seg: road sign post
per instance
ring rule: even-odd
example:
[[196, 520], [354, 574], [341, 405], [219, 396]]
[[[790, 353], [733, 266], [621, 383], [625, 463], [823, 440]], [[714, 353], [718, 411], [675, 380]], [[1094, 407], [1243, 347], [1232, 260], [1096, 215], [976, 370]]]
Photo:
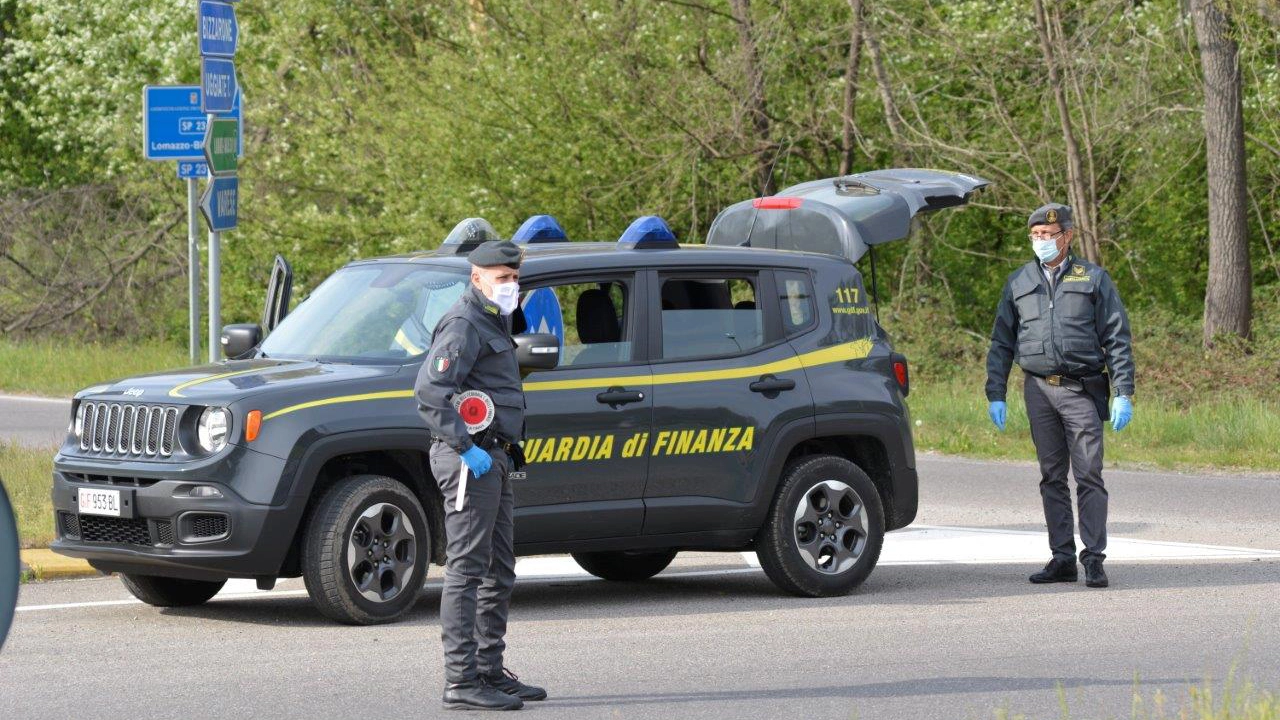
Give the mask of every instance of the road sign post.
[[200, 272], [199, 267], [198, 228], [198, 180], [194, 177], [187, 178], [188, 219], [188, 261], [189, 283], [189, 360], [193, 365], [199, 362], [200, 341], [199, 336], [199, 280]]
[[238, 27], [233, 5], [213, 0], [202, 0], [198, 4], [198, 34], [201, 57], [231, 57], [235, 55], [238, 43]]
[[230, 114], [233, 109], [237, 88], [237, 84], [234, 63], [229, 59], [210, 57], [203, 57], [201, 63], [202, 111], [208, 114]]
[[217, 176], [235, 175], [237, 169], [237, 139], [239, 135], [239, 121], [234, 118], [223, 118], [215, 117], [208, 122], [208, 129], [204, 141], [204, 154], [210, 174]]

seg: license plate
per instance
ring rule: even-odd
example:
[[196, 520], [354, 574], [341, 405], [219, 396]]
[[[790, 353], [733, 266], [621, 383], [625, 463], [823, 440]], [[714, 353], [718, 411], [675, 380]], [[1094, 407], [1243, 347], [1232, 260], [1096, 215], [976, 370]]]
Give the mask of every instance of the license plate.
[[121, 517], [121, 494], [119, 490], [111, 490], [92, 488], [78, 488], [78, 509], [81, 514], [101, 515]]

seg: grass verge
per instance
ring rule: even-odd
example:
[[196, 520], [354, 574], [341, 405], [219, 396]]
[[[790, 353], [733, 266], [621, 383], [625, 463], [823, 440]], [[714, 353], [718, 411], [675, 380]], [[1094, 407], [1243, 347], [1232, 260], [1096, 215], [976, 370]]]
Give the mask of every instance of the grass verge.
[[47, 547], [54, 537], [53, 511], [51, 495], [52, 460], [57, 451], [54, 447], [38, 450], [25, 448], [0, 442], [0, 475], [14, 508], [17, 520], [20, 548], [34, 548]]
[[[1173, 401], [1139, 395], [1135, 402], [1134, 420], [1118, 434], [1107, 423], [1104, 435], [1106, 464], [1132, 467], [1189, 470], [1209, 467], [1219, 470], [1280, 471], [1280, 402], [1243, 395], [1227, 399], [1204, 399], [1189, 406]], [[981, 371], [932, 380], [913, 380], [912, 393], [908, 400], [917, 448], [980, 458], [1034, 460], [1035, 454], [1021, 393], [1022, 376], [1016, 369], [1009, 383], [1007, 428], [1002, 434], [989, 421], [983, 387], [985, 376]]]
[[[1214, 684], [1209, 681], [1188, 687], [1184, 696], [1172, 699], [1159, 690], [1149, 694], [1144, 693], [1136, 682], [1129, 713], [1130, 720], [1280, 720], [1280, 696], [1249, 681], [1239, 681], [1233, 674], [1228, 676], [1220, 690], [1215, 690]], [[1068, 720], [1072, 718], [1066, 691], [1058, 686], [1059, 720]], [[995, 720], [1031, 720], [1031, 716], [1015, 713], [1005, 707], [994, 712]], [[1121, 715], [1107, 715], [1117, 718]]]
[[0, 339], [0, 392], [42, 395], [52, 397], [69, 397], [82, 388], [98, 383], [138, 374], [189, 365], [187, 354], [182, 348], [170, 343], [154, 341], [141, 341], [134, 343], [83, 343], [66, 339], [17, 341]]

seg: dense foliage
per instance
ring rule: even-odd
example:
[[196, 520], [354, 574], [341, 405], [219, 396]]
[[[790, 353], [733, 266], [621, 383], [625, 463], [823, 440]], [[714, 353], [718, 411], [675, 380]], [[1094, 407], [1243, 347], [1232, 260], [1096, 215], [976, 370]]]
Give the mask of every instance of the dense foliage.
[[[927, 313], [961, 333], [985, 333], [1002, 279], [1029, 256], [1024, 221], [1027, 211], [1049, 199], [1066, 200], [1065, 149], [1030, 0], [866, 0], [855, 75], [848, 74], [855, 3], [820, 0], [321, 0], [263, 3], [237, 3], [243, 45], [237, 60], [247, 115], [240, 229], [224, 237], [224, 319], [256, 318], [271, 255], [281, 251], [295, 263], [300, 295], [351, 258], [434, 247], [458, 219], [480, 214], [508, 233], [531, 213], [553, 213], [575, 239], [612, 239], [638, 214], [662, 214], [685, 240], [699, 241], [720, 207], [762, 193], [761, 162], [777, 187], [836, 174], [846, 152], [855, 171], [897, 165], [957, 169], [995, 181], [972, 208], [940, 214], [878, 257], [881, 295], [899, 311]], [[148, 163], [141, 158], [141, 87], [198, 80], [193, 1], [111, 0], [72, 4], [33, 0], [0, 0], [0, 332], [185, 336], [183, 188], [171, 163]], [[1130, 305], [1175, 317], [1199, 317], [1203, 305], [1207, 226], [1202, 96], [1194, 36], [1179, 0], [1067, 0], [1051, 3], [1055, 47], [1098, 213], [1102, 255]], [[1269, 298], [1280, 288], [1280, 201], [1280, 13], [1269, 0], [1232, 0], [1243, 72], [1254, 287]], [[851, 147], [842, 147], [844, 101], [850, 81], [856, 83]]]

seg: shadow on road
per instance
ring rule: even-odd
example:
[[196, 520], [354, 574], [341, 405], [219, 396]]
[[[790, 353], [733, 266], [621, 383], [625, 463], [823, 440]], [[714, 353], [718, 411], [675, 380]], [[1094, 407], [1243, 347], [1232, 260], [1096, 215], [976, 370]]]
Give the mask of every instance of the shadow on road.
[[[642, 694], [556, 697], [556, 703], [574, 707], [611, 706], [703, 702], [718, 703], [756, 700], [769, 701], [791, 700], [811, 701], [817, 698], [868, 699], [979, 693], [1011, 693], [1029, 691], [1055, 690], [1060, 686], [1065, 690], [1083, 688], [1132, 687], [1134, 681], [1098, 678], [1002, 677], [980, 677], [941, 677], [848, 685], [789, 687], [772, 689], [730, 690], [683, 693], [646, 693]], [[1143, 686], [1184, 685], [1197, 682], [1196, 678], [1181, 678], [1160, 680], [1143, 678]]]
[[[1102, 613], [1109, 603], [1131, 600], [1133, 594], [1169, 589], [1274, 585], [1280, 578], [1280, 560], [1260, 561], [1194, 561], [1153, 563], [1107, 564], [1112, 586], [1104, 590], [1086, 588], [1082, 582], [1051, 585], [1031, 585], [1025, 578], [1039, 567], [1019, 564], [974, 565], [884, 566], [877, 568], [865, 584], [849, 596], [825, 598], [798, 598], [782, 594], [760, 571], [715, 575], [658, 576], [642, 583], [608, 582], [590, 578], [559, 580], [534, 579], [518, 582], [512, 601], [513, 619], [527, 621], [576, 619], [669, 617], [718, 613], [764, 612], [844, 606], [888, 607], [897, 606], [921, 607], [985, 602], [994, 599], [1087, 593]], [[250, 624], [329, 627], [335, 625], [316, 611], [304, 595], [275, 596], [265, 595], [219, 600], [194, 608], [169, 608], [158, 611], [166, 615]], [[422, 592], [417, 604], [401, 623], [435, 624], [438, 614], [439, 568], [433, 568], [434, 582]]]

